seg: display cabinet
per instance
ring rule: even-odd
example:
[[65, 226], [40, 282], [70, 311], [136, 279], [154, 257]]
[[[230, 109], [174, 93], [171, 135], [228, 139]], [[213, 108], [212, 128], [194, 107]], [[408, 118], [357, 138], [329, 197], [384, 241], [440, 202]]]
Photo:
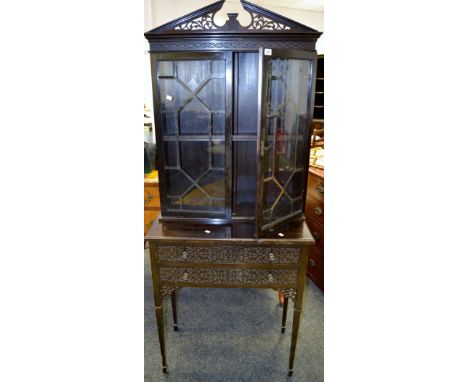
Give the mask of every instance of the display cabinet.
[[161, 221], [182, 221], [207, 224], [226, 224], [236, 221], [255, 221], [255, 237], [260, 237], [293, 220], [303, 219], [306, 197], [307, 177], [316, 72], [316, 57], [315, 44], [320, 32], [245, 1], [241, 1], [243, 8], [251, 14], [251, 23], [245, 27], [237, 21], [237, 14], [229, 14], [225, 25], [216, 25], [213, 15], [220, 10], [224, 1], [219, 1], [213, 4], [146, 33], [150, 47], [156, 136], [160, 167]]
[[244, 26], [239, 23], [236, 14], [229, 14], [225, 25], [215, 24], [214, 15], [222, 8], [223, 0], [146, 33], [150, 48], [161, 205], [161, 217], [154, 222], [145, 237], [149, 243], [156, 318], [163, 373], [167, 372], [166, 345], [164, 331], [163, 301], [165, 296], [171, 296], [174, 330], [178, 330], [177, 295], [181, 288], [270, 288], [281, 292], [284, 298], [281, 332], [285, 332], [289, 298], [294, 304], [288, 375], [292, 376], [304, 293], [308, 248], [315, 243], [304, 220], [316, 66], [315, 44], [320, 32], [245, 1], [240, 1], [251, 17], [250, 23]]

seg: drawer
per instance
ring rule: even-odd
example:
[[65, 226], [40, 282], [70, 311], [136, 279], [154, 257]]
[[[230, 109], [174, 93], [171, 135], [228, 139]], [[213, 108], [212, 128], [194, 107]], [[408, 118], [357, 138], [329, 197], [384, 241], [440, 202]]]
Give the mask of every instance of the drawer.
[[165, 262], [190, 263], [230, 264], [299, 264], [301, 248], [297, 247], [247, 247], [225, 246], [192, 246], [158, 245], [158, 262]]
[[144, 235], [146, 235], [146, 234], [151, 227], [151, 226], [157, 218], [159, 214], [159, 210], [145, 210], [144, 213]]
[[317, 176], [308, 172], [308, 176], [307, 197], [313, 198], [323, 203], [324, 197], [324, 182], [323, 178]]
[[194, 285], [213, 285], [215, 284], [225, 286], [265, 286], [265, 287], [277, 285], [288, 286], [296, 286], [297, 282], [297, 270], [281, 269], [246, 269], [224, 268], [215, 268], [175, 267], [161, 267], [159, 273], [161, 283], [186, 283], [187, 286]]
[[306, 199], [306, 203], [305, 212], [308, 216], [322, 225], [324, 225], [324, 203], [312, 198], [308, 197]]
[[310, 229], [311, 233], [315, 240], [315, 244], [316, 245], [312, 246], [319, 250], [319, 252], [324, 253], [324, 229], [322, 225], [318, 223], [311, 217], [306, 214], [306, 222]]
[[160, 201], [159, 186], [155, 185], [145, 185], [144, 190], [144, 206], [147, 207], [155, 207], [159, 208], [160, 206]]
[[307, 273], [308, 276], [323, 292], [324, 288], [324, 260], [323, 255], [319, 253], [316, 249], [312, 247], [309, 252], [308, 256]]

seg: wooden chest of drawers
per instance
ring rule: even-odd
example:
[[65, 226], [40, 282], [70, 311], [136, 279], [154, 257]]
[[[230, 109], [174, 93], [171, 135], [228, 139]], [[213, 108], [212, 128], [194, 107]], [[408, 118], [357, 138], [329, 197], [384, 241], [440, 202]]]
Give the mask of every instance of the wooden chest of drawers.
[[159, 183], [157, 179], [145, 179], [144, 184], [144, 234], [145, 236], [151, 226], [157, 218], [160, 212], [160, 204]]
[[315, 245], [310, 248], [309, 253], [309, 258], [307, 270], [308, 277], [323, 291], [324, 289], [324, 171], [317, 168], [310, 168], [308, 176], [308, 184], [306, 206], [305, 210], [306, 222], [315, 240]]

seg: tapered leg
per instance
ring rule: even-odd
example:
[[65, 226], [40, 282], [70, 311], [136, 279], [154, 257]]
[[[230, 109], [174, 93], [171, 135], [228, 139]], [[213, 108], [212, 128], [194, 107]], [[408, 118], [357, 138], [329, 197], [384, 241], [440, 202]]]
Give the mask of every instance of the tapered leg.
[[288, 301], [288, 297], [284, 297], [283, 306], [282, 323], [281, 332], [284, 333], [286, 333], [285, 332], [286, 326], [285, 328], [287, 317]]
[[162, 369], [163, 373], [167, 373], [167, 366], [166, 357], [165, 342], [164, 319], [163, 315], [162, 300], [160, 289], [159, 280], [159, 273], [157, 261], [157, 253], [156, 246], [154, 242], [149, 241], [150, 249], [150, 255], [152, 276], [153, 292], [155, 307], [157, 325], [162, 365]]
[[156, 307], [156, 315], [158, 330], [158, 335], [159, 339], [160, 349], [162, 364], [162, 369], [163, 373], [167, 373], [166, 353], [165, 348], [165, 341], [164, 322], [162, 306], [158, 306], [160, 307]]
[[302, 311], [298, 309], [295, 308], [294, 311], [293, 321], [292, 336], [290, 352], [289, 367], [289, 371], [288, 375], [291, 376], [293, 373], [293, 368], [295, 355], [295, 351], [297, 342], [299, 327], [301, 313]]
[[292, 376], [293, 372], [293, 367], [294, 363], [296, 346], [298, 337], [299, 327], [302, 310], [302, 304], [304, 292], [305, 282], [305, 276], [307, 267], [308, 255], [308, 247], [304, 247], [301, 252], [301, 259], [300, 268], [298, 274], [298, 286], [296, 292], [296, 296], [294, 300], [294, 310], [293, 323], [291, 345], [290, 350], [289, 369], [288, 376]]
[[173, 290], [171, 294], [172, 309], [173, 315], [173, 327], [174, 331], [178, 331], [177, 311], [177, 291], [175, 290]]

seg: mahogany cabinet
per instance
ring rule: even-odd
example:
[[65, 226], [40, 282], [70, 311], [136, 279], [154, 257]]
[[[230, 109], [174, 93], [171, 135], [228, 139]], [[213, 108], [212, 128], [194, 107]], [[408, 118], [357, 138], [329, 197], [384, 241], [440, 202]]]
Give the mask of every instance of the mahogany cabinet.
[[255, 225], [254, 237], [264, 236], [293, 220], [304, 220], [309, 153], [317, 59], [315, 45], [320, 32], [245, 1], [241, 1], [244, 8], [251, 16], [251, 24], [243, 26], [237, 21], [237, 14], [228, 14], [229, 18], [224, 25], [216, 25], [213, 15], [220, 10], [225, 1], [220, 1], [145, 33], [150, 45], [156, 136], [158, 150], [161, 208], [161, 221], [181, 221], [204, 224], [229, 224], [236, 221], [253, 221]]

